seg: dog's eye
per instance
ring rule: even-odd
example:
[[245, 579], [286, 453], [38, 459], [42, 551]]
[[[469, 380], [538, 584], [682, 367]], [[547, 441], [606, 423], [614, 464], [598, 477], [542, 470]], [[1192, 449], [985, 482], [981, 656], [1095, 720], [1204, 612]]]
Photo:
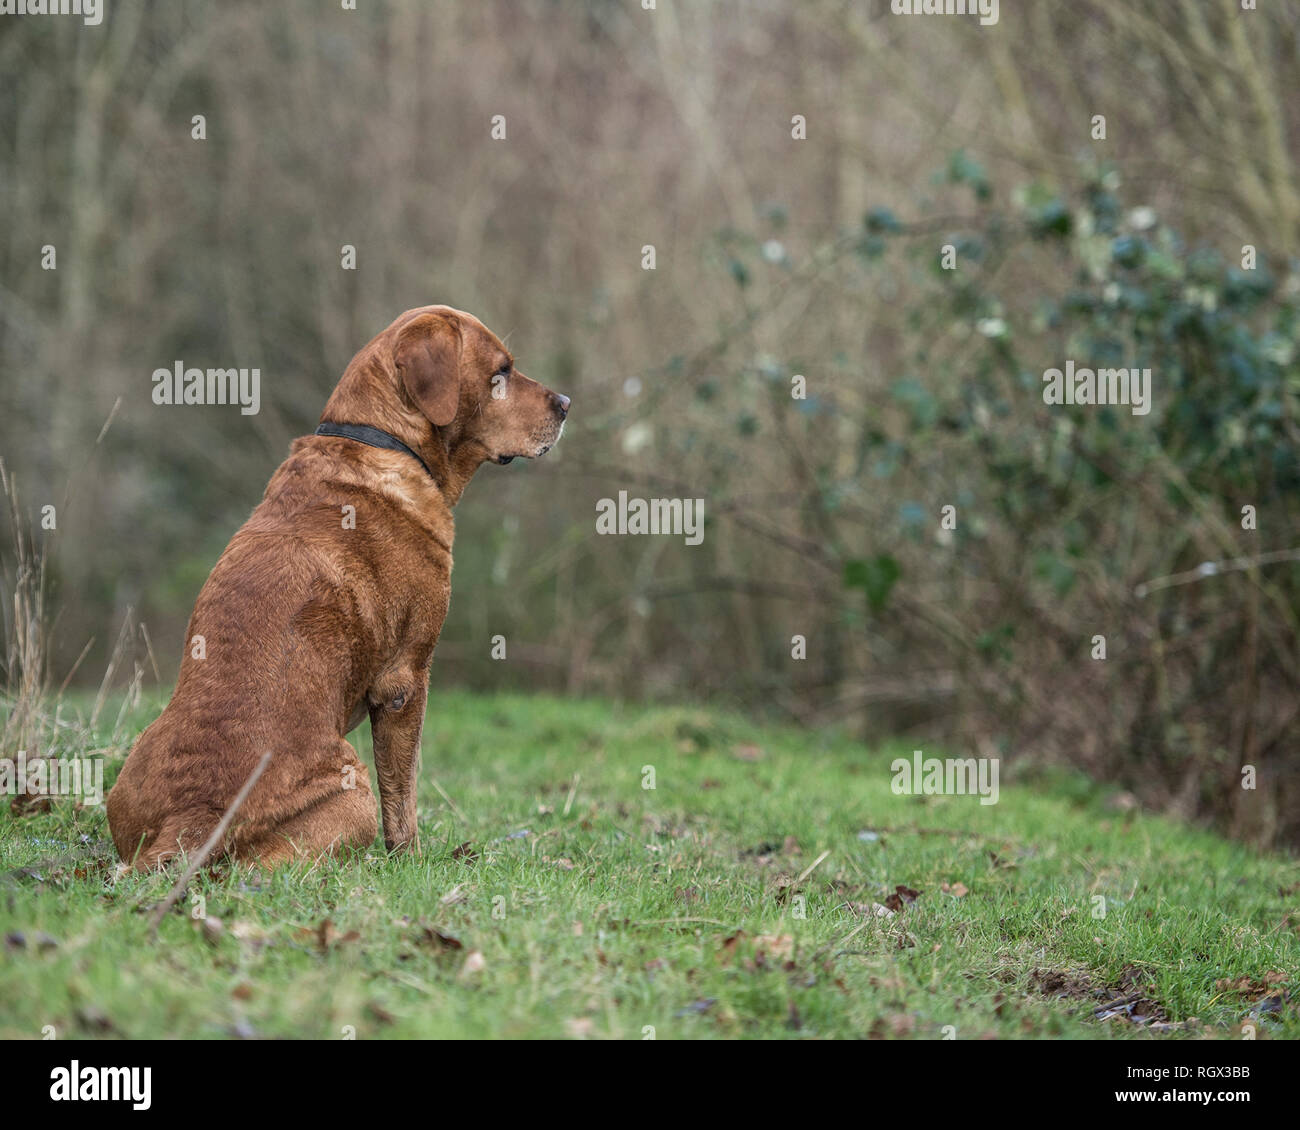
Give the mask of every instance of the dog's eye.
[[511, 375], [512, 369], [512, 364], [508, 363], [501, 367], [494, 375], [494, 377], [501, 378], [507, 378]]

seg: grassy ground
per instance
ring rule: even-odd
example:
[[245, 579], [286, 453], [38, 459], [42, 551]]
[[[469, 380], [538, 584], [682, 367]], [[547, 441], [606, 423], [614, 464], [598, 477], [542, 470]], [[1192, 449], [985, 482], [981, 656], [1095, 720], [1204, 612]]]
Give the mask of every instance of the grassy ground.
[[[425, 733], [421, 794], [422, 856], [387, 858], [382, 851], [266, 875], [228, 870], [197, 880], [151, 944], [145, 912], [168, 892], [170, 877], [116, 877], [102, 809], [59, 804], [47, 815], [0, 818], [0, 1037], [38, 1037], [51, 1024], [60, 1037], [520, 1037], [906, 1037], [1241, 1038], [1243, 1021], [1261, 1038], [1299, 1037], [1300, 874], [1294, 861], [1262, 856], [1162, 820], [1108, 809], [1086, 788], [1045, 794], [1004, 786], [997, 806], [968, 797], [898, 797], [890, 791], [889, 759], [905, 751], [868, 751], [845, 739], [770, 729], [707, 711], [622, 709], [599, 703], [435, 692]], [[131, 734], [156, 713], [156, 703], [128, 719]], [[353, 735], [368, 758], [368, 727]]]

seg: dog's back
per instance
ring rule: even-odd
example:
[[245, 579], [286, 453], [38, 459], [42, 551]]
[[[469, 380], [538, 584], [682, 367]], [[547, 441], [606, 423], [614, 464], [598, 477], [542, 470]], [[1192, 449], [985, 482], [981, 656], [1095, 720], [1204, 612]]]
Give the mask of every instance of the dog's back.
[[[147, 868], [181, 848], [193, 851], [204, 842], [264, 752], [273, 752], [272, 761], [257, 791], [276, 792], [277, 778], [317, 768], [303, 762], [314, 737], [326, 739], [328, 752], [337, 754], [327, 733], [313, 734], [331, 714], [326, 697], [343, 689], [312, 674], [326, 660], [311, 629], [313, 615], [331, 601], [318, 554], [303, 551], [292, 533], [254, 532], [264, 516], [256, 512], [248, 524], [237, 533], [203, 587], [188, 627], [185, 654], [172, 700], [159, 718], [142, 733], [106, 802], [114, 842], [122, 858]], [[237, 838], [258, 833], [260, 805], [251, 797]]]

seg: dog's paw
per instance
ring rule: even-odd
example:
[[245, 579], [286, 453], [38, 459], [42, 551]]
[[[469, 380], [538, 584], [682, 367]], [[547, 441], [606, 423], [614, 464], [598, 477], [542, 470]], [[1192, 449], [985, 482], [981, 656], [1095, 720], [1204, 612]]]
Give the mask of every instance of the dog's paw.
[[418, 838], [413, 835], [385, 837], [385, 846], [390, 854], [410, 854], [419, 856], [420, 852]]

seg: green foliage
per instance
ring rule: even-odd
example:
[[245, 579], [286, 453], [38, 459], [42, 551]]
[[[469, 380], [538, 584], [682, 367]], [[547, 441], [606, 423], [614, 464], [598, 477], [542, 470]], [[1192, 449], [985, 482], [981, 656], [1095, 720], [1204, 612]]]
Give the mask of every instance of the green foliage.
[[901, 575], [901, 567], [895, 558], [887, 554], [880, 554], [868, 559], [854, 559], [845, 561], [843, 579], [846, 588], [861, 588], [864, 592], [871, 610], [878, 613], [884, 609], [893, 588]]
[[947, 178], [950, 183], [968, 186], [978, 201], [985, 202], [992, 198], [993, 190], [984, 167], [963, 150], [958, 150], [951, 156], [947, 169]]
[[[976, 213], [941, 238], [958, 250], [956, 270], [940, 268], [924, 213], [905, 224], [884, 207], [872, 208], [865, 223], [877, 256], [861, 266], [908, 295], [885, 324], [904, 340], [858, 438], [860, 478], [902, 493], [893, 528], [873, 527], [869, 557], [851, 537], [841, 560], [844, 588], [865, 592], [870, 610], [881, 612], [903, 570], [918, 592], [950, 592], [927, 621], [890, 644], [916, 656], [937, 616], [947, 627], [931, 639], [933, 662], [979, 672], [959, 688], [962, 719], [1004, 738], [1033, 731], [1037, 747], [1166, 801], [1189, 771], [1201, 774], [1203, 813], [1240, 820], [1236, 765], [1248, 762], [1295, 780], [1300, 771], [1293, 745], [1242, 748], [1243, 734], [1285, 734], [1299, 668], [1300, 567], [1282, 561], [1257, 574], [1245, 570], [1137, 598], [1145, 581], [1195, 569], [1202, 561], [1241, 558], [1292, 548], [1300, 541], [1300, 278], [1295, 265], [1261, 251], [1254, 270], [1208, 246], [1190, 244], [1148, 203], [1122, 200], [1116, 171], [1097, 169], [1068, 192], [1037, 182], [998, 196], [1015, 204], [999, 207], [980, 164], [957, 152], [935, 183], [975, 188]], [[1043, 376], [1069, 362], [1080, 368], [1151, 370], [1150, 411], [1135, 415], [1131, 405], [1047, 404]], [[936, 554], [917, 555], [934, 537], [934, 501], [956, 503], [961, 517]], [[1295, 791], [1272, 791], [1262, 798], [1291, 838], [1300, 833]], [[1112, 641], [1106, 661], [1078, 659], [1094, 633]], [[851, 498], [849, 479], [830, 477], [824, 489]], [[1246, 504], [1259, 516], [1256, 530], [1242, 525]]]

